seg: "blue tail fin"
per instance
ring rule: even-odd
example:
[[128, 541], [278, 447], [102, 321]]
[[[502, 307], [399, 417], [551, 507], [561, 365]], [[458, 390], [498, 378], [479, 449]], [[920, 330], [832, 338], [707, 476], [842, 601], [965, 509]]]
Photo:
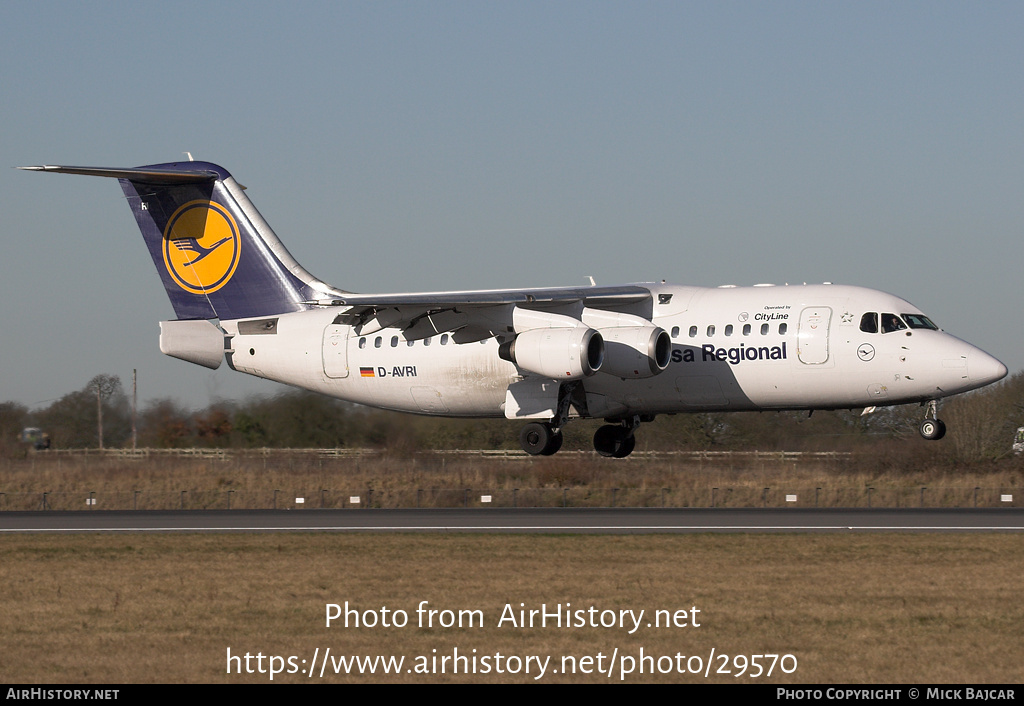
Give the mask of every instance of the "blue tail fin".
[[118, 178], [178, 319], [237, 319], [301, 311], [318, 302], [344, 293], [315, 279], [293, 259], [229, 173], [220, 166], [205, 162], [181, 162], [126, 169], [48, 166], [29, 169]]

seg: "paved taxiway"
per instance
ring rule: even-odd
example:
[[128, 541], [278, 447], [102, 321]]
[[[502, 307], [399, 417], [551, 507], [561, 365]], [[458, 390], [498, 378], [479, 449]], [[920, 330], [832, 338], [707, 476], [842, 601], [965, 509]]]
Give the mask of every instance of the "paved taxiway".
[[504, 509], [443, 509], [252, 511], [86, 511], [64, 512], [0, 512], [0, 533], [109, 532], [270, 532], [293, 531], [374, 532], [516, 532], [561, 533], [812, 532], [889, 531], [941, 532], [958, 531], [1024, 531], [1024, 508], [986, 509], [714, 509], [674, 508], [570, 509], [552, 508]]

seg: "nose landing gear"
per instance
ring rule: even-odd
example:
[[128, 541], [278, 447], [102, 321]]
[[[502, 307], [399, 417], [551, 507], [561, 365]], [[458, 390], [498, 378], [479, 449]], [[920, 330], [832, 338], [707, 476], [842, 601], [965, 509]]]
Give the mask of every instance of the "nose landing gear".
[[937, 419], [937, 400], [932, 400], [927, 403], [926, 419], [920, 424], [919, 431], [924, 439], [933, 441], [943, 438], [946, 432], [946, 426], [941, 420]]
[[941, 420], [935, 419], [925, 419], [921, 424], [919, 430], [922, 437], [928, 440], [937, 440], [942, 439], [946, 432], [945, 424]]

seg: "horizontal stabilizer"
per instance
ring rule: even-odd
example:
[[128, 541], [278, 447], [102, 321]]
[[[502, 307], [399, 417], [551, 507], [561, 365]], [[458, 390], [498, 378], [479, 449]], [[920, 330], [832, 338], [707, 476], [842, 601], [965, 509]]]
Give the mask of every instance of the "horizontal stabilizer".
[[198, 170], [139, 168], [112, 168], [50, 165], [17, 167], [24, 170], [115, 178], [128, 180], [142, 183], [172, 185], [177, 184], [191, 184], [211, 181], [218, 178], [218, 172], [206, 169]]

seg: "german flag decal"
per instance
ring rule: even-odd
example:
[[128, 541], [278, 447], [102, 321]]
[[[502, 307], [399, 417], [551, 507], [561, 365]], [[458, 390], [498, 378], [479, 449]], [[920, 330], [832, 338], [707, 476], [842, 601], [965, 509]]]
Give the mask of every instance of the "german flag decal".
[[375, 377], [375, 372], [373, 367], [360, 367], [360, 373], [361, 377], [367, 377], [371, 378]]

